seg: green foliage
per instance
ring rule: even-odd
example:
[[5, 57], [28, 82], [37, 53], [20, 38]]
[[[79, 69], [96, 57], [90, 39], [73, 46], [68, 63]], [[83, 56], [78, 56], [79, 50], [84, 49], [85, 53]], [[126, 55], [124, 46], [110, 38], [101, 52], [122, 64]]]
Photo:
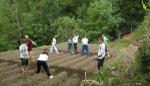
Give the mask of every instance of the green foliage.
[[150, 60], [150, 41], [145, 41], [142, 47], [139, 48], [137, 53], [136, 60], [136, 64], [137, 68], [136, 66], [136, 72], [138, 72], [138, 76], [140, 73], [140, 75], [145, 77], [145, 78], [149, 83], [150, 79], [150, 62], [149, 64]]
[[137, 39], [143, 39], [143, 37], [145, 37], [149, 35], [150, 31], [149, 26], [150, 28], [150, 21], [149, 23], [150, 18], [150, 14], [149, 11], [145, 17], [144, 16], [144, 21], [140, 24], [139, 25], [136, 30], [132, 35], [132, 41], [136, 40]]
[[120, 49], [127, 47], [130, 43], [130, 41], [129, 40], [121, 39], [122, 40], [117, 40], [109, 45], [110, 46], [113, 48]]
[[64, 42], [68, 37], [69, 36], [73, 35], [74, 34], [78, 34], [82, 33], [83, 35], [84, 31], [79, 27], [79, 22], [73, 18], [67, 17], [61, 17], [57, 19], [57, 21], [52, 24], [54, 28], [58, 29], [57, 30], [57, 32], [60, 36], [61, 34], [61, 40], [62, 38]]
[[150, 0], [142, 0], [143, 9], [147, 10], [146, 11], [150, 10]]
[[[19, 33], [21, 31], [22, 35], [21, 33], [22, 38], [25, 34], [27, 34], [35, 41], [36, 41], [39, 46], [45, 44], [50, 44], [51, 37], [55, 34], [59, 33], [61, 35], [58, 41], [65, 41], [66, 37], [71, 34], [80, 34], [80, 37], [84, 36], [82, 35], [87, 35], [90, 41], [96, 41], [100, 34], [107, 34], [112, 37], [117, 36], [118, 30], [120, 30], [123, 28], [129, 28], [128, 23], [134, 21], [138, 22], [142, 20], [144, 13], [140, 0], [137, 1], [133, 0], [126, 0], [128, 1], [122, 0], [0, 0], [0, 29], [1, 33], [5, 34], [4, 38], [1, 38], [1, 46], [5, 45], [9, 43], [10, 47], [6, 47], [0, 51], [14, 49], [16, 48], [16, 42], [20, 40]], [[126, 20], [123, 24], [122, 19]], [[19, 26], [21, 30], [19, 31]], [[135, 5], [132, 3], [136, 3]]]
[[112, 1], [108, 0], [94, 0], [90, 5], [88, 9], [87, 10], [87, 15], [86, 19], [87, 23], [86, 26], [91, 28], [87, 29], [93, 32], [91, 32], [91, 33], [95, 32], [93, 33], [97, 32], [98, 33], [94, 35], [103, 34], [101, 33], [109, 34], [113, 32], [116, 32], [117, 28], [116, 27], [118, 26], [122, 19], [118, 14], [115, 14], [115, 9], [114, 11]]
[[120, 26], [121, 30], [125, 31], [124, 30], [126, 29], [127, 30], [131, 28], [131, 26], [134, 28], [136, 28], [141, 21], [143, 20], [145, 13], [145, 11], [144, 10], [141, 2], [143, 1], [141, 0], [117, 0], [119, 8], [121, 8], [119, 10], [121, 14], [121, 16], [123, 19], [123, 21], [121, 25]]

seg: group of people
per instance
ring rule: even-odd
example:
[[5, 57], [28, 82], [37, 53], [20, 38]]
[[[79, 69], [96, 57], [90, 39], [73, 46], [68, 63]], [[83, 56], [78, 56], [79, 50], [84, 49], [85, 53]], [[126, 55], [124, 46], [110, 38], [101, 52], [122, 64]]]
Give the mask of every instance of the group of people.
[[[22, 43], [19, 48], [20, 54], [20, 58], [22, 67], [22, 71], [25, 72], [26, 72], [26, 66], [28, 65], [29, 59], [33, 59], [32, 60], [34, 63], [35, 61], [32, 55], [32, 44], [36, 45], [36, 44], [31, 38], [30, 39], [28, 35], [25, 35], [25, 37], [22, 41]], [[43, 51], [39, 56], [37, 60], [37, 62], [36, 66], [37, 64], [36, 68], [37, 66], [36, 70], [36, 74], [40, 73], [41, 66], [43, 66], [44, 69], [49, 79], [53, 78], [53, 77], [50, 72], [47, 64], [48, 56], [48, 49], [43, 49]]]
[[[22, 43], [19, 48], [20, 53], [20, 57], [21, 63], [23, 66], [22, 65], [22, 69], [23, 71], [27, 70], [25, 69], [26, 67], [24, 66], [28, 65], [28, 62], [29, 58], [32, 59], [33, 62], [35, 62], [35, 60], [32, 55], [32, 45], [38, 45], [27, 35], [25, 35], [25, 37], [22, 41]], [[54, 35], [50, 49], [51, 50], [47, 49], [43, 49], [43, 51], [39, 56], [36, 62], [37, 62], [36, 71], [37, 74], [40, 73], [40, 69], [42, 65], [49, 79], [53, 78], [53, 77], [50, 72], [47, 64], [48, 56], [48, 52], [52, 53], [52, 52], [54, 49], [56, 53], [59, 54], [58, 50], [56, 46], [56, 38], [60, 35]], [[99, 39], [99, 43], [100, 43], [98, 51], [98, 56], [95, 58], [97, 62], [97, 69], [100, 70], [100, 69], [103, 65], [106, 54], [109, 56], [109, 54], [107, 52], [108, 42], [108, 38], [106, 36], [102, 35]], [[77, 47], [78, 43], [79, 35], [73, 35], [75, 36], [70, 36], [68, 39], [68, 48], [67, 52], [70, 53], [75, 54], [77, 51]], [[85, 35], [85, 37], [83, 37], [81, 41], [82, 43], [81, 52], [81, 56], [85, 55], [88, 56], [89, 54], [88, 39]]]
[[[75, 33], [73, 36], [69, 36], [68, 39], [67, 44], [68, 42], [68, 47], [67, 52], [72, 54], [76, 54], [77, 53], [78, 47], [77, 48], [78, 45], [79, 35], [75, 35]], [[85, 35], [84, 39], [83, 37], [81, 41], [82, 43], [81, 52], [81, 56], [85, 55], [88, 56], [89, 54], [88, 40], [88, 39]], [[50, 48], [50, 52], [51, 54], [53, 50], [54, 51], [58, 54], [59, 54], [58, 50], [56, 46], [56, 39], [58, 36], [59, 35], [55, 35], [52, 40], [52, 44]]]

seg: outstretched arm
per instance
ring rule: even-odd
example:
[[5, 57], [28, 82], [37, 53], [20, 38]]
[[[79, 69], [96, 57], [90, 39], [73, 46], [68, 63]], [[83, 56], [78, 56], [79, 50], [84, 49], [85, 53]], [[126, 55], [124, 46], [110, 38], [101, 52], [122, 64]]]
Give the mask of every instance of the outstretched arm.
[[58, 33], [56, 36], [56, 39], [59, 35]]
[[37, 45], [36, 42], [32, 41], [33, 44], [36, 45]]

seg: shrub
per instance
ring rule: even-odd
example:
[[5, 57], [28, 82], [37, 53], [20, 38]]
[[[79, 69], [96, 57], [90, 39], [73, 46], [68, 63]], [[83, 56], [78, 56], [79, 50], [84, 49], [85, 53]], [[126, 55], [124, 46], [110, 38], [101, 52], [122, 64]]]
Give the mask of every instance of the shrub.
[[[150, 41], [145, 41], [142, 46], [142, 47], [139, 48], [137, 52], [136, 59], [136, 74], [137, 72], [136, 76], [139, 76], [140, 74], [140, 77], [143, 78], [147, 81], [150, 81]], [[145, 76], [143, 77], [141, 77], [141, 76]]]

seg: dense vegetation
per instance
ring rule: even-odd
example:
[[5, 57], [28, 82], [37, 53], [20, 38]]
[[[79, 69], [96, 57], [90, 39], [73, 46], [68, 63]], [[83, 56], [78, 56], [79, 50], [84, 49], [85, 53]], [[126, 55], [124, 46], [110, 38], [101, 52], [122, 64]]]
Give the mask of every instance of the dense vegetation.
[[140, 48], [139, 48], [136, 59], [137, 66], [136, 69], [136, 74], [137, 78], [142, 80], [144, 80], [140, 78], [144, 78], [145, 81], [150, 82], [150, 62], [149, 64], [150, 58], [150, 53], [149, 55], [150, 51], [150, 45], [149, 41], [145, 41], [142, 47]]
[[149, 65], [150, 57], [150, 53], [149, 55], [150, 51], [150, 28], [149, 30], [150, 24], [150, 20], [149, 22], [150, 17], [150, 13], [148, 11], [147, 14], [144, 19], [144, 20], [140, 25], [137, 30], [135, 34], [134, 32], [132, 39], [139, 39], [143, 41], [141, 46], [138, 50], [136, 54], [135, 62], [133, 62], [133, 66], [132, 64], [131, 68], [134, 69], [133, 74], [134, 79], [138, 82], [143, 84], [143, 86], [149, 86], [150, 78], [150, 63]]
[[[136, 27], [143, 19], [145, 12], [142, 6], [141, 0], [0, 0], [0, 35], [1, 33], [0, 40], [0, 51], [3, 51], [16, 48], [17, 43], [20, 39], [20, 36], [24, 36], [22, 35], [27, 34], [30, 36], [36, 41], [38, 45], [49, 44], [50, 44], [50, 38], [51, 38], [53, 34], [60, 34], [59, 41], [65, 41], [68, 35], [73, 34], [81, 34], [81, 36], [86, 34], [89, 38], [92, 41], [97, 40], [97, 38], [101, 33], [107, 34], [112, 37], [115, 38], [119, 32], [126, 31], [128, 31], [131, 27], [136, 28]], [[148, 2], [143, 2], [146, 3]]]

